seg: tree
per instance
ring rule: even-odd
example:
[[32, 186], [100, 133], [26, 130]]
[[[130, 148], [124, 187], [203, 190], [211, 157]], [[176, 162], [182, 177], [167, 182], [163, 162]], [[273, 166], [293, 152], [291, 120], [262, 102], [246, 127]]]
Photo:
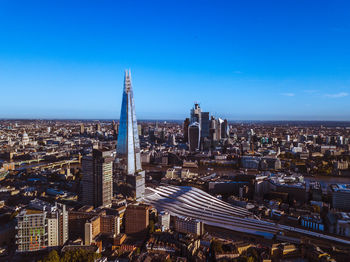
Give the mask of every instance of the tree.
[[211, 244], [212, 251], [216, 254], [224, 253], [223, 252], [222, 243], [216, 240], [213, 240]]
[[245, 261], [250, 262], [254, 262], [258, 260], [255, 260], [255, 258], [251, 256], [247, 257], [247, 260]]
[[99, 254], [89, 251], [82, 249], [75, 249], [77, 250], [72, 250], [65, 253], [63, 257], [61, 258], [60, 262], [93, 262], [98, 258], [100, 258], [100, 254]]
[[48, 254], [47, 259], [44, 259], [44, 262], [59, 262], [60, 258], [56, 250], [53, 250]]
[[93, 262], [97, 259], [100, 258], [101, 255], [91, 251], [88, 251], [84, 249], [75, 249], [77, 250], [72, 250], [64, 253], [64, 255], [60, 257], [57, 252], [56, 250], [52, 250], [47, 256], [45, 256], [43, 260], [39, 260], [38, 262]]
[[247, 255], [248, 253], [249, 257], [253, 257], [254, 259], [254, 261], [258, 261], [259, 257], [259, 255], [256, 249], [257, 248], [251, 247], [250, 246], [247, 250]]
[[52, 250], [49, 254], [45, 256], [43, 260], [39, 260], [39, 262], [60, 262], [60, 258], [56, 250]]
[[141, 252], [140, 248], [138, 247], [136, 250], [136, 254], [139, 255]]

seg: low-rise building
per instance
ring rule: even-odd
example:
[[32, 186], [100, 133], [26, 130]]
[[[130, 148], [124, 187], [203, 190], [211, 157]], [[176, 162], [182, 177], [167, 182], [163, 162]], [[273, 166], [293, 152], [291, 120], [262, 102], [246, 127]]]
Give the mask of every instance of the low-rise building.
[[203, 225], [199, 220], [190, 218], [188, 217], [176, 217], [175, 220], [175, 230], [181, 233], [185, 233], [186, 234], [190, 233], [198, 235], [201, 235], [203, 232]]
[[170, 227], [170, 216], [169, 212], [163, 211], [161, 211], [158, 216], [158, 221], [159, 225], [163, 232], [164, 231], [165, 231], [169, 229]]
[[304, 227], [314, 230], [319, 231], [324, 231], [324, 224], [322, 220], [319, 215], [309, 215], [307, 216], [301, 216], [300, 219], [300, 224]]
[[149, 206], [147, 205], [140, 204], [138, 205], [129, 205], [126, 210], [125, 215], [125, 233], [128, 234], [136, 234], [145, 233], [149, 224]]
[[73, 210], [69, 211], [69, 221], [70, 233], [73, 238], [80, 238], [84, 239], [84, 244], [89, 245], [95, 242], [96, 238], [100, 235], [106, 235], [114, 237], [120, 232], [120, 220], [119, 216], [113, 215], [107, 215], [106, 210], [98, 211], [94, 210], [93, 207], [85, 206], [80, 209], [76, 211]]
[[331, 185], [331, 189], [332, 205], [333, 208], [342, 210], [347, 211], [349, 211], [350, 209], [350, 184], [333, 184], [335, 185]]

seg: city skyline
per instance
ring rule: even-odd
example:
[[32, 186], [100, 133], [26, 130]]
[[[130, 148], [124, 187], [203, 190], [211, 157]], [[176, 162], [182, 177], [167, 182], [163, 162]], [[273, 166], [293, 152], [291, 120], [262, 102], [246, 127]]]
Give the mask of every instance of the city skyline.
[[36, 2], [29, 4], [4, 1], [0, 5], [0, 21], [3, 25], [0, 36], [0, 84], [3, 97], [14, 99], [4, 99], [0, 106], [0, 118], [51, 119], [116, 119], [120, 115], [119, 106], [122, 100], [120, 93], [122, 78], [121, 73], [126, 68], [133, 70], [139, 119], [156, 119], [180, 120], [188, 116], [188, 110], [197, 100], [204, 109], [229, 120], [330, 120], [343, 121], [350, 120], [350, 109], [346, 106], [350, 103], [349, 50], [349, 37], [350, 23], [347, 12], [350, 3], [344, 1], [328, 2], [324, 1], [297, 3], [291, 1], [262, 3], [256, 0], [251, 4], [240, 2], [218, 1], [165, 3], [161, 2], [150, 5], [140, 2], [131, 6], [126, 3], [108, 1], [102, 4], [63, 1], [55, 4]]
[[284, 0], [244, 0], [111, 1], [84, 1], [2, 0], [0, 7], [0, 260], [25, 262], [94, 261], [301, 261], [349, 262], [350, 252], [350, 2], [343, 0]]

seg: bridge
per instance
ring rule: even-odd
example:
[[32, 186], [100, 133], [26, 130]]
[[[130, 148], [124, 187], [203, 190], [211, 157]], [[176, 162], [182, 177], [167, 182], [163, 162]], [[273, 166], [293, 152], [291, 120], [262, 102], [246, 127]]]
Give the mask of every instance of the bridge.
[[15, 166], [20, 166], [24, 164], [27, 164], [36, 163], [34, 162], [39, 163], [41, 161], [45, 160], [43, 159], [39, 158], [41, 159], [36, 159], [26, 160], [14, 162]]
[[38, 169], [42, 170], [45, 169], [49, 169], [57, 167], [59, 167], [61, 168], [66, 165], [70, 166], [70, 164], [79, 163], [79, 160], [77, 159], [73, 159], [71, 160], [66, 160], [55, 162], [48, 163], [44, 164], [41, 164], [31, 167], [33, 169]]

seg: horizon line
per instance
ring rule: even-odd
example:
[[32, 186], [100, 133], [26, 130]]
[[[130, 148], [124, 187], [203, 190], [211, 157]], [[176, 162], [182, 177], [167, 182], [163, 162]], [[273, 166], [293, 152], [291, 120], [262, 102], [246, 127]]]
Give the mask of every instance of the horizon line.
[[[112, 120], [120, 122], [119, 121], [119, 117], [118, 119], [108, 118], [0, 118], [0, 121], [34, 121], [32, 120], [39, 121], [37, 120], [46, 121], [114, 121]], [[329, 120], [325, 119], [321, 120], [303, 120], [293, 119], [289, 120], [283, 119], [268, 119], [266, 120], [248, 119], [239, 120], [235, 119], [227, 119], [228, 121], [233, 122], [341, 122], [350, 123], [350, 120]], [[145, 118], [141, 119], [137, 119], [137, 121], [156, 121], [154, 122], [161, 121], [182, 122], [185, 120], [183, 119], [148, 119]]]

